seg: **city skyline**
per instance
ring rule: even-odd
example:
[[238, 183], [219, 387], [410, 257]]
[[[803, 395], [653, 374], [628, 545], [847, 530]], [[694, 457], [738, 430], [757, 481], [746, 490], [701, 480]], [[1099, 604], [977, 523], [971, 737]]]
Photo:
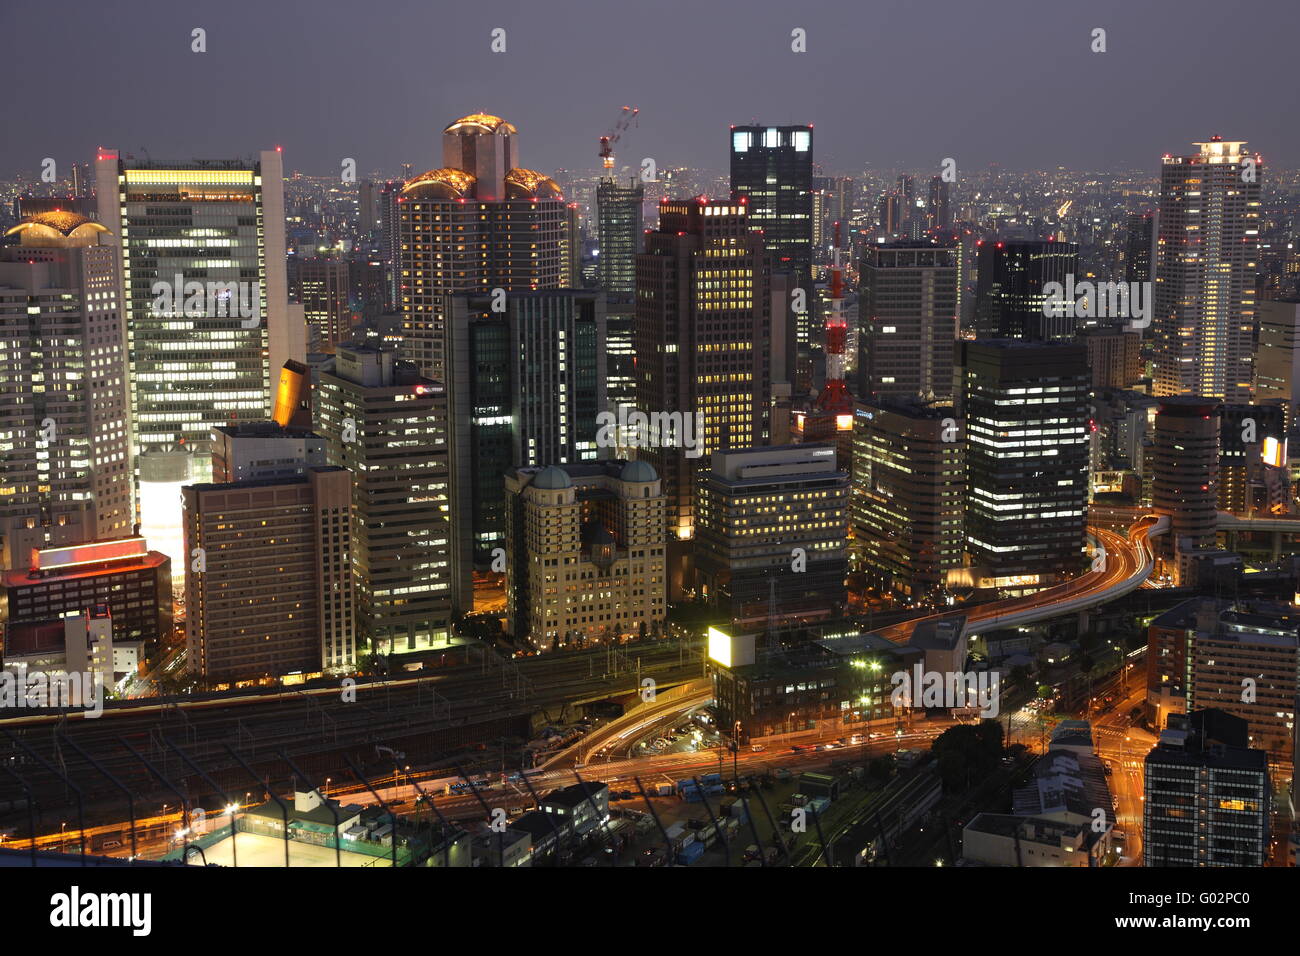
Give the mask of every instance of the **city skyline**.
[[[1233, 876], [1231, 899], [1181, 892], [1214, 884], [1145, 867], [1300, 868], [1300, 134], [1291, 122], [1297, 8], [1241, 11], [1207, 2], [933, 3], [607, 6], [563, 0], [440, 8], [413, 2], [88, 5], [3, 13], [12, 136], [1, 144], [0, 242], [0, 867], [199, 867], [396, 868], [887, 868], [950, 868], [1006, 898], [1007, 873], [1039, 868], [1100, 869], [1067, 918], [1113, 926], [1237, 927], [1282, 908], [1239, 891], [1271, 875]], [[99, 896], [49, 896], [52, 927], [93, 917], [172, 920], [177, 890]], [[309, 884], [285, 879], [268, 939], [323, 920], [302, 906]], [[1194, 919], [1154, 923], [1175, 885]], [[894, 889], [925, 917], [953, 901]], [[1022, 905], [1055, 929], [1068, 911]]]

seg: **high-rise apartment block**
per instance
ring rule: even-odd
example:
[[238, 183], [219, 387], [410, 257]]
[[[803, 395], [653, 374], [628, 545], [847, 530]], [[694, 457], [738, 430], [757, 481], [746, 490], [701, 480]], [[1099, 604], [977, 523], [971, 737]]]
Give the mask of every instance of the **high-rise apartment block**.
[[1253, 381], [1253, 341], [1256, 318], [1255, 271], [1259, 248], [1260, 181], [1264, 171], [1260, 157], [1246, 153], [1243, 141], [1224, 141], [1216, 136], [1189, 156], [1165, 156], [1162, 165], [1154, 296], [1154, 394], [1158, 396], [1187, 395], [1248, 402]]

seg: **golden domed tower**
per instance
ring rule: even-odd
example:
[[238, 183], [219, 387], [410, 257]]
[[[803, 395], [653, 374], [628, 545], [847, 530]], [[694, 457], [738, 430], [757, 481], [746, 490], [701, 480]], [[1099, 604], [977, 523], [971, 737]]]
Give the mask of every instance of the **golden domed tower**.
[[496, 200], [505, 198], [505, 180], [508, 173], [518, 166], [517, 130], [514, 126], [499, 117], [484, 113], [475, 113], [459, 118], [443, 130], [443, 166], [471, 174], [477, 181], [477, 199]]
[[563, 251], [566, 243], [577, 242], [568, 232], [569, 213], [558, 185], [547, 175], [518, 165], [517, 128], [498, 116], [475, 112], [451, 122], [443, 131], [443, 166], [410, 178], [401, 190], [397, 205], [400, 242], [399, 305], [404, 317], [404, 353], [430, 378], [445, 382], [444, 327], [446, 304], [443, 297], [460, 293], [522, 292], [565, 287], [569, 276]]

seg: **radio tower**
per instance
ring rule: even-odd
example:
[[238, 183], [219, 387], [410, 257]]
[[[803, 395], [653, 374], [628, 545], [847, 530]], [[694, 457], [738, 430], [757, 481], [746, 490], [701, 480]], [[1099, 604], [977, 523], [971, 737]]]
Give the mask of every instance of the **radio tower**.
[[843, 275], [841, 264], [841, 223], [836, 221], [834, 231], [833, 261], [830, 290], [831, 306], [825, 327], [826, 373], [825, 386], [818, 395], [804, 422], [803, 442], [832, 442], [836, 444], [838, 467], [843, 470], [850, 467], [852, 450], [853, 401], [845, 381], [845, 349], [847, 334], [847, 323], [842, 313]]

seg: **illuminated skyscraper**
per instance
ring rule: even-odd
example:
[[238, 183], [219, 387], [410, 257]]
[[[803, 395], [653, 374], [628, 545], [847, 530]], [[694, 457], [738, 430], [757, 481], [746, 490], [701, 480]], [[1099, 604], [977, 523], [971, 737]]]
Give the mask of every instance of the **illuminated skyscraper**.
[[564, 287], [569, 277], [565, 251], [568, 235], [569, 212], [556, 182], [541, 173], [519, 166], [517, 128], [497, 116], [473, 113], [457, 120], [443, 130], [443, 166], [413, 177], [404, 185], [397, 201], [400, 244], [399, 305], [404, 327], [403, 353], [426, 376], [444, 382], [445, 295], [460, 292], [491, 293], [495, 288], [510, 292]]
[[471, 572], [489, 570], [494, 550], [505, 545], [505, 474], [519, 468], [595, 460], [599, 455], [597, 414], [605, 409], [606, 364], [604, 295], [594, 290], [545, 290], [508, 295], [505, 311], [493, 311], [491, 295], [452, 295], [448, 304], [448, 390], [453, 501], [452, 526], [457, 608], [468, 612], [472, 607]]
[[[637, 457], [649, 460], [663, 481], [669, 537], [686, 540], [692, 536], [695, 473], [714, 451], [767, 443], [771, 395], [770, 344], [770, 261], [761, 237], [749, 229], [744, 202], [713, 202], [702, 197], [661, 203], [659, 228], [647, 235], [646, 252], [638, 257], [635, 344], [637, 359], [637, 410], [648, 417]], [[663, 413], [677, 416], [675, 431], [661, 426]], [[682, 447], [697, 436], [701, 439], [694, 448]]]
[[834, 444], [803, 444], [790, 446], [737, 449], [715, 452], [697, 484], [696, 567], [700, 594], [735, 622], [765, 622], [775, 610], [785, 619], [796, 616], [807, 619], [836, 616], [843, 611], [846, 594], [849, 475], [837, 468]]
[[1156, 556], [1165, 562], [1175, 585], [1191, 574], [1190, 563], [1198, 551], [1213, 550], [1216, 545], [1219, 464], [1220, 418], [1217, 402], [1190, 396], [1177, 396], [1161, 401], [1155, 427], [1152, 497], [1153, 512], [1169, 517], [1169, 531], [1155, 539]]
[[0, 379], [5, 397], [0, 404], [0, 568], [26, 568], [31, 550], [131, 535], [136, 518], [129, 412], [129, 378], [116, 245], [105, 227], [70, 212], [47, 212], [30, 216], [8, 232], [17, 237], [17, 245], [0, 247]]
[[139, 160], [101, 149], [96, 160], [98, 219], [120, 237], [124, 315], [130, 350], [133, 440], [137, 451], [141, 530], [153, 546], [173, 557], [173, 583], [180, 591], [187, 562], [180, 553], [180, 486], [211, 480], [212, 429], [215, 425], [268, 419], [271, 410], [273, 377], [287, 360], [305, 358], [305, 328], [300, 309], [287, 306], [282, 158], [279, 150], [262, 151], [258, 159], [173, 163]]
[[1034, 342], [1070, 340], [1085, 321], [1066, 315], [1048, 317], [1044, 315], [1044, 304], [1048, 299], [1047, 284], [1055, 282], [1065, 286], [1069, 275], [1077, 275], [1079, 246], [1073, 243], [1032, 240], [981, 241], [977, 253], [977, 286], [975, 308], [977, 334], [982, 338], [1011, 338]]
[[971, 563], [983, 572], [990, 586], [1008, 589], [1044, 587], [1082, 570], [1088, 490], [1090, 383], [1084, 346], [1069, 344], [1032, 344], [1009, 338], [961, 342], [963, 391], [961, 413], [965, 421], [967, 493], [965, 532]]
[[1253, 378], [1253, 339], [1256, 316], [1255, 270], [1259, 247], [1260, 179], [1263, 173], [1262, 160], [1245, 152], [1244, 141], [1224, 141], [1216, 136], [1208, 142], [1196, 143], [1199, 152], [1190, 156], [1164, 156], [1162, 165], [1154, 296], [1154, 394], [1158, 396], [1187, 395], [1249, 402]]
[[952, 406], [927, 405], [914, 397], [894, 397], [859, 403], [855, 411], [852, 512], [855, 547], [871, 585], [917, 600], [942, 595], [948, 571], [962, 566], [964, 552], [963, 517], [965, 490], [963, 429]]
[[450, 637], [451, 583], [447, 418], [445, 387], [422, 376], [391, 349], [340, 346], [332, 370], [322, 372], [314, 397], [316, 432], [327, 440], [327, 462], [351, 471], [355, 535], [352, 552], [357, 594], [358, 632], [373, 654], [398, 655], [445, 647]]
[[[272, 373], [290, 359], [305, 358], [305, 328], [289, 327], [285, 261], [282, 157], [279, 150], [267, 150], [256, 161], [226, 160], [167, 163], [121, 157], [114, 151], [101, 151], [97, 158], [97, 194], [101, 222], [120, 237], [125, 311], [131, 354], [135, 441], [144, 454], [182, 444], [194, 455], [194, 479], [205, 480], [212, 426], [237, 421], [265, 421], [271, 410]], [[252, 315], [236, 314], [235, 298], [251, 306]], [[202, 293], [188, 289], [190, 283], [202, 284]], [[184, 287], [172, 288], [179, 275]]]
[[939, 245], [923, 240], [872, 244], [865, 251], [860, 277], [858, 360], [858, 397], [866, 399], [872, 396], [918, 396], [930, 401], [952, 402], [954, 391], [954, 360], [958, 330], [960, 249], [955, 245]]
[[598, 278], [601, 288], [610, 293], [630, 296], [635, 290], [635, 257], [642, 252], [644, 187], [635, 179], [623, 186], [610, 176], [601, 180], [597, 187], [598, 249]]
[[805, 291], [807, 308], [796, 317], [796, 339], [798, 346], [806, 348], [816, 337], [811, 266], [813, 253], [813, 126], [733, 126], [731, 130], [730, 169], [732, 199], [748, 203], [749, 228], [761, 232], [767, 251], [773, 255], [773, 269], [793, 271], [797, 286]]

